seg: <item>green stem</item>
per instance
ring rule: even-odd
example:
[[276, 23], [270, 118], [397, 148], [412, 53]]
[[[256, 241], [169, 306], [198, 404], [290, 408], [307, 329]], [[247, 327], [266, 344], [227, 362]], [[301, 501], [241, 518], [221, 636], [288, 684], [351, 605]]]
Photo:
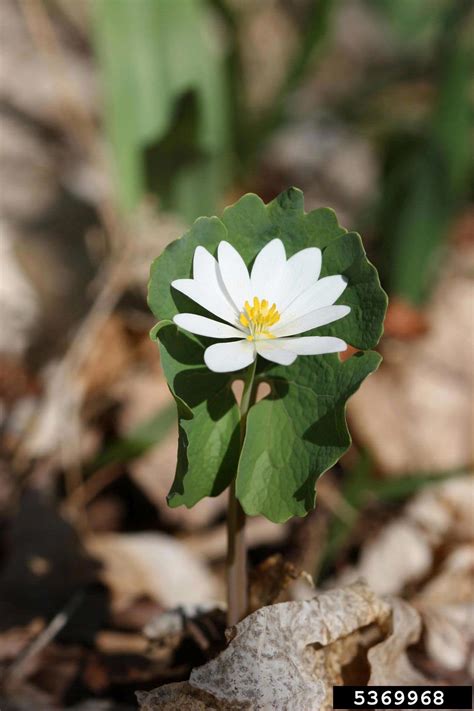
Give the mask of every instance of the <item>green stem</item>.
[[[227, 524], [228, 538], [228, 547], [226, 567], [227, 587], [227, 601], [228, 605], [227, 618], [228, 626], [236, 625], [247, 614], [248, 608], [247, 554], [245, 535], [245, 528], [246, 516], [236, 496], [236, 482], [235, 477], [230, 486], [229, 495]], [[256, 364], [256, 359], [247, 371], [240, 406], [240, 448], [242, 448], [245, 435], [248, 411], [255, 399], [255, 389], [254, 384]]]

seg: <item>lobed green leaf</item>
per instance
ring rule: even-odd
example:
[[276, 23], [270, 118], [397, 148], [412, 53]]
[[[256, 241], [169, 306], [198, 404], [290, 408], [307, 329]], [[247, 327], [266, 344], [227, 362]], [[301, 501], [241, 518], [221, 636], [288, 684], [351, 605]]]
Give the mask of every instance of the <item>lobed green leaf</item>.
[[224, 211], [223, 217], [199, 218], [185, 236], [170, 245], [152, 265], [149, 289], [149, 306], [160, 322], [151, 335], [158, 341], [165, 375], [177, 404], [180, 423], [177, 472], [169, 497], [170, 506], [192, 506], [203, 497], [220, 494], [237, 474], [237, 495], [248, 515], [262, 514], [275, 521], [283, 521], [294, 515], [302, 516], [314, 507], [316, 479], [341, 456], [351, 442], [344, 416], [346, 401], [366, 376], [378, 366], [381, 358], [374, 352], [359, 354], [342, 364], [336, 355], [300, 357], [292, 367], [282, 368], [260, 359], [257, 370], [259, 379], [271, 383], [271, 395], [250, 409], [245, 440], [239, 461], [239, 410], [231, 389], [234, 380], [242, 377], [239, 373], [215, 374], [206, 369], [203, 356], [205, 347], [213, 341], [181, 332], [170, 320], [181, 311], [207, 315], [198, 305], [171, 287], [172, 280], [191, 277], [194, 251], [199, 244], [215, 255], [220, 241], [226, 240], [235, 246], [250, 268], [257, 254], [268, 241], [278, 236], [285, 243], [287, 257], [311, 245], [323, 250], [323, 275], [344, 274], [350, 283], [338, 302], [351, 305], [350, 315], [328, 326], [315, 329], [314, 334], [339, 336], [355, 347], [365, 349], [374, 347], [380, 338], [387, 300], [375, 269], [368, 261], [359, 236], [341, 228], [332, 209], [321, 208], [305, 214], [302, 191], [292, 188], [267, 205], [257, 195], [248, 194]]

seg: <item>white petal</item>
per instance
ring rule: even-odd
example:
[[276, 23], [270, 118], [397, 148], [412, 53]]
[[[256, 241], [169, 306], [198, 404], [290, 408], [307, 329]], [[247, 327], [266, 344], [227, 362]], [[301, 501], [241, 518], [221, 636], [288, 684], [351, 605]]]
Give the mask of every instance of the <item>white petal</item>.
[[343, 305], [333, 305], [312, 311], [287, 323], [282, 326], [273, 328], [271, 333], [277, 338], [298, 334], [327, 324], [340, 319], [347, 315], [351, 310], [349, 306]]
[[246, 300], [251, 301], [254, 295], [251, 292], [251, 288], [250, 279], [247, 268], [242, 258], [235, 248], [226, 241], [221, 241], [218, 247], [218, 256], [219, 268], [223, 283], [237, 311], [241, 311]]
[[219, 283], [219, 274], [217, 260], [204, 248], [200, 246], [195, 249], [193, 268], [194, 279], [182, 279], [174, 280], [170, 285], [187, 296], [210, 312], [231, 323], [235, 323], [239, 316]]
[[284, 349], [280, 349], [278, 346], [278, 341], [268, 340], [256, 341], [256, 349], [258, 354], [270, 361], [282, 365], [290, 365], [297, 359], [297, 354]]
[[321, 250], [313, 247], [301, 250], [291, 257], [287, 262], [285, 270], [284, 285], [278, 302], [277, 307], [280, 312], [286, 308], [293, 300], [318, 280], [321, 268], [322, 258]]
[[334, 304], [337, 299], [342, 295], [348, 283], [347, 279], [341, 275], [335, 275], [322, 278], [307, 289], [295, 299], [281, 315], [280, 326], [288, 322], [311, 311]]
[[226, 313], [228, 317], [222, 316], [227, 320], [232, 321], [236, 312], [231, 300], [223, 284], [218, 263], [216, 259], [203, 246], [198, 246], [195, 251], [193, 261], [193, 278], [200, 283], [200, 285], [206, 287], [218, 296], [220, 310]]
[[253, 265], [251, 273], [251, 284], [253, 296], [267, 299], [270, 304], [277, 302], [280, 289], [280, 284], [283, 277], [286, 264], [286, 255], [284, 246], [282, 241], [278, 238], [272, 240], [264, 246], [257, 256]]
[[242, 331], [227, 324], [221, 323], [202, 316], [189, 313], [176, 314], [173, 319], [174, 323], [180, 327], [195, 334], [205, 336], [217, 338], [242, 338]]
[[232, 372], [243, 368], [251, 364], [254, 360], [256, 356], [254, 343], [247, 340], [240, 340], [231, 342], [214, 344], [206, 349], [204, 356], [205, 363], [209, 369], [215, 372]]
[[319, 355], [329, 353], [341, 352], [347, 350], [347, 343], [341, 339], [335, 337], [317, 336], [306, 336], [308, 337], [286, 338], [282, 338], [276, 339], [276, 343], [280, 349], [289, 351], [298, 355]]

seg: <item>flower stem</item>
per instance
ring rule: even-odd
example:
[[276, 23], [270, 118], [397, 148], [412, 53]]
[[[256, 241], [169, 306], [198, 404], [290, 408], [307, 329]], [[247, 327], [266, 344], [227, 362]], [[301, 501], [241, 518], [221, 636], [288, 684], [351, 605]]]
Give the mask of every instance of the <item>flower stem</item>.
[[[246, 516], [236, 496], [236, 481], [234, 477], [229, 490], [228, 515], [227, 520], [228, 546], [226, 567], [227, 581], [227, 601], [228, 605], [227, 618], [228, 627], [234, 625], [246, 615], [248, 607], [247, 552], [245, 537], [245, 528]], [[242, 448], [245, 435], [247, 415], [249, 410], [255, 399], [254, 381], [256, 365], [256, 359], [248, 369], [245, 380], [240, 406], [240, 448]]]

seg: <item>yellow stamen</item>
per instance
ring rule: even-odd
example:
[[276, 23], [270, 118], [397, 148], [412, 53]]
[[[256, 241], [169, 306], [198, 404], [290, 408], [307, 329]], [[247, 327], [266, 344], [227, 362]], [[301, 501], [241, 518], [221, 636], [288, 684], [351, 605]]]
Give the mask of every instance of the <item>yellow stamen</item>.
[[247, 340], [252, 341], [259, 337], [272, 338], [276, 337], [268, 329], [280, 320], [280, 315], [274, 302], [269, 308], [269, 302], [265, 299], [260, 300], [256, 295], [253, 299], [253, 305], [246, 301], [239, 317], [239, 321], [244, 327], [249, 329], [250, 333], [247, 337]]

